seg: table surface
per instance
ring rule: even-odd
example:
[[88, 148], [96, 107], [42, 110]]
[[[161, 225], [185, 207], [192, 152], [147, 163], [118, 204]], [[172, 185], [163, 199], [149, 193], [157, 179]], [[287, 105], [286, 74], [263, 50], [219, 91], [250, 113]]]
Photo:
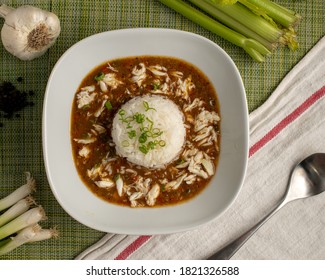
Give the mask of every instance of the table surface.
[[[37, 190], [34, 196], [37, 202], [43, 206], [49, 219], [41, 223], [43, 227], [50, 227], [57, 226], [61, 236], [56, 239], [25, 245], [14, 251], [0, 258], [5, 259], [72, 259], [89, 246], [101, 238], [105, 233], [91, 229], [77, 222], [64, 211], [54, 198], [48, 183], [43, 162], [42, 145], [42, 108], [45, 90], [48, 78], [54, 65], [59, 58], [67, 49], [80, 40], [93, 34], [110, 30], [143, 27], [172, 28], [192, 32], [206, 37], [221, 46], [231, 57], [240, 71], [246, 90], [248, 107], [250, 112], [257, 108], [267, 99], [283, 78], [292, 68], [325, 33], [325, 22], [324, 18], [325, 4], [324, 0], [309, 1], [305, 0], [290, 1], [278, 0], [274, 1], [301, 14], [303, 18], [298, 30], [299, 49], [293, 53], [286, 48], [279, 48], [262, 64], [256, 63], [241, 49], [184, 18], [156, 0], [74, 0], [70, 1], [17, 0], [15, 1], [1, 1], [9, 6], [16, 7], [25, 4], [33, 5], [57, 14], [61, 22], [61, 34], [55, 45], [43, 56], [32, 61], [23, 62], [10, 55], [0, 43], [0, 81], [11, 81], [21, 90], [32, 90], [36, 93], [28, 99], [34, 102], [34, 106], [25, 108], [18, 117], [8, 120], [0, 119], [4, 126], [0, 128], [0, 197], [7, 195], [25, 182], [24, 171], [30, 171], [37, 181]], [[23, 81], [19, 84], [16, 77], [23, 77]], [[0, 20], [1, 26], [4, 20]]]

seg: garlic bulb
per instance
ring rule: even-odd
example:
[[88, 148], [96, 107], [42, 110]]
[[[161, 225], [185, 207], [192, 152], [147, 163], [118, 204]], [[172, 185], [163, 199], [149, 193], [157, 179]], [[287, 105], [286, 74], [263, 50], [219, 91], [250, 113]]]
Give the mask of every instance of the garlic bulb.
[[0, 17], [4, 17], [5, 21], [1, 33], [1, 38], [5, 49], [15, 56], [22, 60], [31, 60], [44, 54], [55, 42], [60, 33], [60, 21], [56, 15], [38, 8], [26, 5], [14, 9], [3, 4], [0, 8]]

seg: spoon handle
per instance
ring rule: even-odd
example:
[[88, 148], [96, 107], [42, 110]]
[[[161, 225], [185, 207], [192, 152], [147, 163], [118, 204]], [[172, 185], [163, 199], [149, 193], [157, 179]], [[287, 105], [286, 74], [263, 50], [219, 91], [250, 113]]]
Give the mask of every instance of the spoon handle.
[[208, 260], [227, 260], [231, 258], [244, 244], [266, 221], [285, 205], [288, 202], [285, 200], [283, 200], [268, 214], [263, 218], [254, 226], [246, 232], [236, 239], [228, 244], [217, 252], [208, 258]]

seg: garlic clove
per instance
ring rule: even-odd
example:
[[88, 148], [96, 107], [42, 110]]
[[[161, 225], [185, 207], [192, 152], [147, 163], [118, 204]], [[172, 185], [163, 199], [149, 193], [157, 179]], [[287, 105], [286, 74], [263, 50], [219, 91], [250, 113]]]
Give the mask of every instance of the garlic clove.
[[16, 9], [13, 9], [3, 4], [0, 8], [0, 16], [5, 17], [5, 22], [1, 31], [1, 37], [3, 44], [7, 51], [22, 60], [31, 60], [44, 54], [55, 42], [60, 33], [60, 22], [57, 16], [53, 13], [34, 7], [26, 5], [27, 6], [21, 6]]

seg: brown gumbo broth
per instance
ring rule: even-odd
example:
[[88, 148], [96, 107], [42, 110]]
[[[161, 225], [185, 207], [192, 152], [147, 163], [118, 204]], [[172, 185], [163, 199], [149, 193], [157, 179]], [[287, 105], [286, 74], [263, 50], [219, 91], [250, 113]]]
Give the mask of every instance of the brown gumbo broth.
[[[110, 61], [95, 68], [84, 78], [76, 92], [73, 103], [71, 117], [71, 142], [75, 164], [80, 177], [87, 187], [96, 195], [109, 202], [134, 207], [162, 206], [182, 202], [194, 197], [208, 184], [215, 172], [219, 155], [220, 129], [219, 107], [216, 92], [206, 76], [195, 66], [184, 61], [172, 57], [152, 56], [140, 56], [123, 58]], [[133, 163], [117, 154], [112, 136], [112, 123], [115, 116], [120, 117], [121, 122], [126, 123], [129, 137], [141, 142], [144, 148], [137, 152], [149, 156], [152, 150], [159, 149], [163, 152], [168, 142], [154, 139], [153, 133], [143, 125], [138, 135], [131, 127], [135, 124], [139, 124], [138, 116], [143, 116], [143, 121], [154, 123], [146, 116], [149, 108], [151, 112], [159, 110], [158, 106], [151, 108], [144, 101], [144, 108], [139, 108], [139, 112], [133, 115], [125, 116], [121, 106], [133, 98], [146, 95], [155, 96], [162, 96], [174, 102], [184, 116], [183, 124], [186, 130], [185, 142], [177, 158], [159, 169], [151, 169]], [[157, 130], [160, 134], [164, 133], [163, 128]]]

